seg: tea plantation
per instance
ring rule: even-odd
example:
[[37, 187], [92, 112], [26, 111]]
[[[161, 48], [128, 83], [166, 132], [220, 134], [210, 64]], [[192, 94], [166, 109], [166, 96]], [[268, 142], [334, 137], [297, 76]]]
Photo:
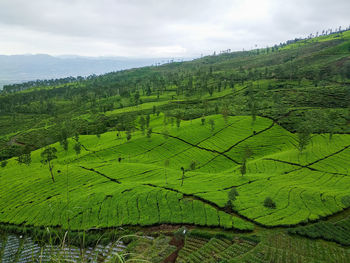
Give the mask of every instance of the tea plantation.
[[[151, 123], [153, 130], [149, 138], [139, 131], [135, 132], [129, 142], [122, 133], [118, 138], [116, 132], [108, 132], [99, 136], [80, 136], [82, 151], [78, 155], [73, 151], [74, 140], [70, 138], [67, 152], [58, 144], [51, 145], [58, 149], [57, 158], [53, 162], [55, 182], [51, 180], [48, 166], [40, 162], [42, 149], [32, 152], [32, 162], [30, 166], [22, 165], [12, 159], [2, 171], [0, 178], [1, 193], [6, 193], [0, 200], [0, 220], [5, 223], [41, 226], [61, 226], [72, 229], [87, 229], [97, 227], [103, 228], [127, 225], [188, 224], [213, 227], [218, 226], [229, 229], [254, 230], [254, 223], [266, 226], [294, 225], [303, 222], [312, 221], [341, 211], [349, 206], [348, 178], [346, 161], [350, 153], [350, 135], [334, 135], [331, 142], [326, 135], [314, 135], [311, 142], [301, 154], [293, 145], [297, 140], [296, 136], [282, 128], [271, 120], [259, 117], [253, 123], [251, 117], [239, 116], [225, 119], [221, 116], [215, 115], [206, 118], [215, 122], [214, 128], [202, 123], [201, 119], [182, 122], [181, 127], [169, 127], [165, 135], [161, 116], [152, 118]], [[239, 192], [237, 198], [233, 203], [234, 212], [228, 214], [225, 210], [228, 193], [233, 187]], [[252, 153], [246, 164], [246, 173], [242, 175], [240, 171], [243, 155], [248, 147]], [[271, 197], [276, 204], [276, 208], [266, 208], [263, 204], [265, 197]], [[181, 166], [184, 168], [184, 178], [182, 178]], [[170, 160], [165, 167], [166, 160]]]
[[[126, 248], [153, 262], [349, 262], [350, 154], [350, 31], [340, 31], [310, 39], [293, 40], [268, 48], [239, 52], [227, 52], [186, 62], [179, 62], [109, 73], [105, 75], [32, 82], [6, 86], [0, 94], [0, 228], [7, 235], [33, 232], [47, 237], [53, 230], [65, 237], [71, 235], [92, 245], [98, 234], [126, 231], [155, 238], [144, 242], [130, 241]], [[11, 244], [3, 242], [0, 257]]]

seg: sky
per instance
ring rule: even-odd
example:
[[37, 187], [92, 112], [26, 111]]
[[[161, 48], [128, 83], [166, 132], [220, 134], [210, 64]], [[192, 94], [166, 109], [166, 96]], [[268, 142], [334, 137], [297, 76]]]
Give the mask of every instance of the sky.
[[350, 25], [349, 13], [350, 7], [350, 0], [239, 0], [82, 0], [0, 0], [0, 55], [21, 54], [79, 55], [84, 56], [115, 56], [145, 58], [150, 57], [197, 57], [229, 49], [233, 51], [276, 44], [297, 37], [305, 37], [311, 33], [341, 26], [344, 28]]

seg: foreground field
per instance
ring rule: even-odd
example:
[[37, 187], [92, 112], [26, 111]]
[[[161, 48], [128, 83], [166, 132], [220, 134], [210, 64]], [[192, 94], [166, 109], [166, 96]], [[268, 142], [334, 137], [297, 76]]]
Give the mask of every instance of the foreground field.
[[[0, 197], [0, 222], [40, 226], [60, 226], [64, 228], [77, 229], [104, 228], [127, 225], [187, 224], [250, 231], [254, 229], [254, 223], [269, 226], [291, 225], [314, 220], [336, 213], [350, 206], [348, 188], [350, 182], [348, 171], [349, 165], [346, 161], [350, 153], [350, 135], [334, 135], [330, 142], [328, 135], [314, 135], [306, 149], [301, 153], [293, 146], [297, 144], [297, 136], [285, 130], [269, 119], [259, 117], [253, 122], [251, 117], [229, 117], [225, 119], [220, 115], [209, 116], [204, 120], [182, 121], [180, 127], [165, 125], [163, 116], [154, 115], [151, 120], [152, 133], [148, 137], [140, 131], [135, 131], [128, 142], [124, 133], [108, 132], [99, 136], [80, 136], [81, 152], [77, 155], [73, 149], [75, 141], [70, 139], [67, 153], [59, 144], [53, 145], [58, 151], [53, 170], [56, 181], [52, 182], [48, 167], [40, 162], [42, 149], [33, 152], [31, 166], [20, 165], [13, 158], [0, 172], [0, 191], [7, 194]], [[234, 213], [228, 213], [224, 207], [228, 199], [228, 193], [234, 186], [239, 194], [234, 202]], [[242, 162], [247, 148], [252, 153], [247, 161], [246, 174], [241, 175]], [[276, 204], [276, 208], [267, 208], [263, 204], [266, 197], [270, 197]]]

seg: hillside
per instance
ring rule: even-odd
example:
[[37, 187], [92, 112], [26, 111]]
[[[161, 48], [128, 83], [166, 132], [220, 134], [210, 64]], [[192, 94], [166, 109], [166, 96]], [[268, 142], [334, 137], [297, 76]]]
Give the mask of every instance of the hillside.
[[[241, 52], [225, 53], [189, 61], [122, 71], [87, 78], [51, 81], [50, 85], [40, 82], [6, 86], [0, 96], [0, 144], [1, 148], [0, 191], [7, 194], [0, 196], [0, 222], [10, 229], [42, 227], [83, 232], [123, 228], [150, 233], [160, 239], [163, 227], [167, 230], [166, 235], [175, 235], [177, 229], [184, 226], [190, 230], [180, 243], [167, 240], [165, 244], [176, 246], [153, 262], [175, 262], [164, 260], [168, 256], [175, 256], [176, 262], [226, 262], [301, 262], [349, 262], [349, 219], [350, 195], [349, 191], [350, 119], [350, 30], [321, 37], [290, 42], [269, 48]], [[152, 247], [149, 251], [158, 251], [156, 245], [142, 243], [133, 247]]]

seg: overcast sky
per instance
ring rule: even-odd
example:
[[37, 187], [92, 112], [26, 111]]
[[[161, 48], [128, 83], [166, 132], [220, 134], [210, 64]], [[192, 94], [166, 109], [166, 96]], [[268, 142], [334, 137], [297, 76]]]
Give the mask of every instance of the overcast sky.
[[69, 54], [91, 56], [173, 57], [194, 57], [226, 49], [237, 50], [248, 49], [256, 46], [263, 47], [326, 29], [342, 26], [347, 28], [350, 23], [350, 0], [250, 0], [246, 1], [226, 0], [0, 0], [0, 54], [46, 53], [53, 55]]

